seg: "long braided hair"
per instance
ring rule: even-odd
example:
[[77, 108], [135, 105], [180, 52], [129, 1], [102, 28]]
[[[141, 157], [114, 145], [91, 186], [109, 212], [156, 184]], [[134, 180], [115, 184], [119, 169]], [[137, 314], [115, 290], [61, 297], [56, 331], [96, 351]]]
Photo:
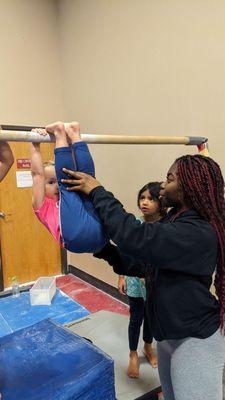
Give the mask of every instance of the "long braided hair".
[[216, 233], [218, 238], [219, 249], [215, 279], [214, 283], [219, 301], [221, 313], [221, 329], [225, 331], [224, 323], [225, 303], [225, 211], [224, 188], [224, 181], [220, 167], [213, 159], [199, 155], [187, 155], [181, 157], [176, 160], [178, 177], [185, 199], [203, 218], [209, 222]]

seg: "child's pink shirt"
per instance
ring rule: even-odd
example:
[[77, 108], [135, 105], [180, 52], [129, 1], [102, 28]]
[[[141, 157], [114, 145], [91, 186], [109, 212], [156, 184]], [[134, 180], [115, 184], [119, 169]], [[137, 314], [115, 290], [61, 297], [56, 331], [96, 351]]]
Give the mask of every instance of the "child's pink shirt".
[[59, 202], [53, 199], [46, 197], [45, 197], [44, 201], [39, 209], [34, 209], [34, 211], [37, 217], [46, 227], [60, 245], [62, 245], [61, 242], [60, 236], [59, 215]]

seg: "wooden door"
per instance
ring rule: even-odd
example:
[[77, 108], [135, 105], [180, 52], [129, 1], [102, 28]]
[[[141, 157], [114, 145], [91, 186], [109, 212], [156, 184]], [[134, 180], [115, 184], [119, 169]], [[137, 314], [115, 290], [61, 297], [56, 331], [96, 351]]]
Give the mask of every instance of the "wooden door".
[[[6, 214], [0, 220], [1, 259], [3, 275], [3, 283], [4, 287], [11, 286], [11, 280], [13, 276], [17, 276], [20, 283], [28, 282], [36, 280], [40, 276], [47, 276], [60, 274], [61, 270], [61, 260], [60, 249], [58, 245], [47, 230], [38, 220], [33, 212], [31, 203], [32, 187], [18, 188], [16, 181], [16, 171], [22, 171], [17, 169], [17, 159], [30, 159], [30, 153], [29, 151], [30, 143], [10, 143], [14, 156], [14, 164], [7, 176], [0, 184], [0, 212]], [[53, 144], [41, 144], [41, 150], [44, 161], [53, 159]]]

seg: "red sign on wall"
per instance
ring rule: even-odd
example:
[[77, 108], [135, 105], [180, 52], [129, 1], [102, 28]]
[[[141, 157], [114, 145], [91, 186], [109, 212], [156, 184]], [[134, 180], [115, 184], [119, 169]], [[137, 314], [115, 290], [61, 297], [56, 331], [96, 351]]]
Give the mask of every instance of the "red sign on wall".
[[31, 169], [31, 160], [29, 159], [17, 159], [17, 169]]

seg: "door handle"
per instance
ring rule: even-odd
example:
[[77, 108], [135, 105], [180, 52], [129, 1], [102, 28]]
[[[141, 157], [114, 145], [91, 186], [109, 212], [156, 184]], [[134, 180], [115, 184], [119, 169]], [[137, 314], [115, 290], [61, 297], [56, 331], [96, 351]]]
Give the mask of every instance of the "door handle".
[[12, 213], [4, 212], [5, 211], [0, 211], [0, 219], [4, 220], [6, 222], [10, 222], [12, 219]]

